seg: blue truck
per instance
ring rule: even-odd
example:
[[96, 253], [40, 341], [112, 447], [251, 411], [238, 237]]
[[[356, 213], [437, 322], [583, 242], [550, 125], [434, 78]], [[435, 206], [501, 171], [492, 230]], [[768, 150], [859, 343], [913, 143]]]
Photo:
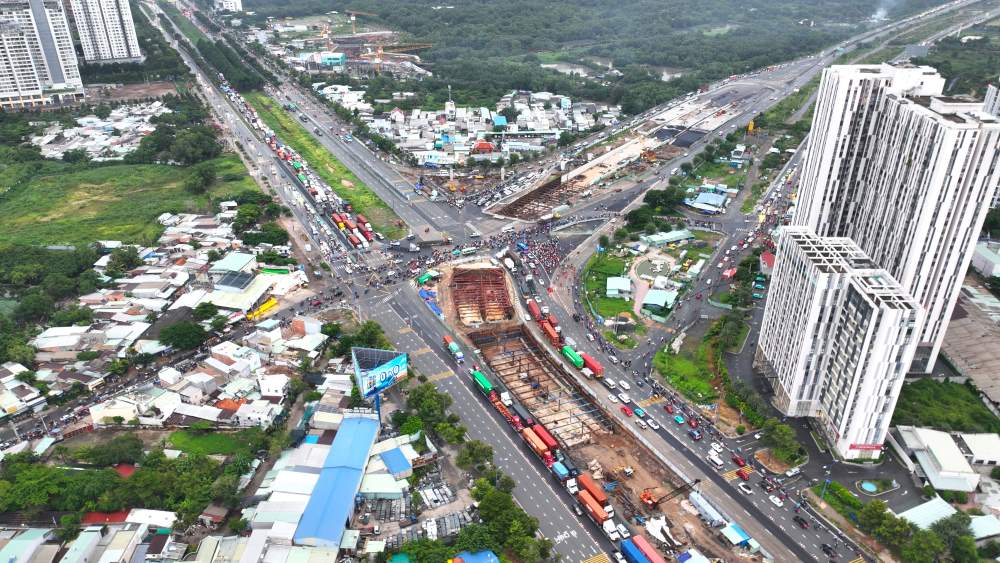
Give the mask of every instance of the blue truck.
[[626, 539], [621, 542], [620, 547], [622, 554], [628, 563], [651, 563], [650, 561], [636, 545], [631, 539]]

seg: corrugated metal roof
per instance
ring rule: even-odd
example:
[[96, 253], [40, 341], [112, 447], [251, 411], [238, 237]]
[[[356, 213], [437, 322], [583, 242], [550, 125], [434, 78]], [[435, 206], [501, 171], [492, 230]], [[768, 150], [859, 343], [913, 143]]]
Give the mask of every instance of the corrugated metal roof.
[[331, 447], [318, 481], [296, 531], [294, 540], [297, 544], [337, 548], [354, 505], [354, 499], [359, 489], [365, 465], [379, 429], [379, 422], [372, 418], [346, 416], [342, 423]]

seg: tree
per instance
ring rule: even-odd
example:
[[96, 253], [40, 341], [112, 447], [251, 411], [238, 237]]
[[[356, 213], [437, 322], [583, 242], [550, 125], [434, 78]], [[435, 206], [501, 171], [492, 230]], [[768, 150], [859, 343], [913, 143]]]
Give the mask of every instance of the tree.
[[417, 416], [410, 415], [399, 427], [400, 433], [404, 435], [412, 435], [423, 430], [423, 421]]
[[60, 542], [65, 542], [70, 541], [76, 538], [79, 534], [81, 530], [81, 516], [76, 513], [61, 515], [59, 522], [60, 526], [56, 531], [56, 535]]
[[977, 563], [980, 559], [977, 551], [977, 547], [974, 538], [970, 535], [964, 535], [955, 539], [950, 549], [950, 553], [953, 563]]
[[931, 530], [918, 530], [913, 535], [909, 542], [903, 546], [900, 553], [902, 560], [906, 563], [933, 563], [946, 551], [946, 547], [943, 541], [936, 533]]
[[46, 294], [36, 291], [22, 297], [14, 311], [14, 318], [21, 324], [45, 320], [54, 310], [54, 300]]
[[211, 329], [216, 332], [221, 332], [226, 326], [228, 322], [228, 318], [222, 315], [214, 316], [210, 322]]
[[492, 447], [485, 443], [478, 440], [469, 440], [463, 444], [458, 453], [456, 459], [456, 465], [464, 470], [468, 471], [488, 461], [492, 461], [493, 457], [493, 451]]
[[763, 427], [764, 435], [763, 442], [774, 450], [774, 454], [784, 459], [790, 459], [797, 453], [800, 447], [793, 429], [789, 425], [781, 423], [777, 418], [770, 418], [765, 423]]
[[244, 533], [249, 527], [249, 523], [245, 519], [238, 517], [234, 516], [227, 520], [227, 526], [229, 530], [238, 535]]
[[600, 235], [599, 239], [598, 240], [600, 246], [606, 249], [610, 246], [610, 240], [608, 236], [604, 235]]
[[221, 146], [217, 143], [214, 132], [210, 128], [203, 126], [194, 126], [178, 132], [169, 148], [170, 159], [181, 164], [190, 165], [217, 157], [221, 152]]
[[216, 249], [210, 249], [207, 254], [207, 259], [209, 262], [213, 262], [217, 261], [223, 257]]
[[108, 264], [105, 271], [109, 277], [114, 278], [122, 277], [127, 271], [140, 266], [143, 262], [139, 256], [137, 248], [133, 246], [124, 246], [114, 249], [111, 253]]
[[74, 149], [64, 152], [62, 158], [63, 162], [72, 164], [89, 162], [90, 158], [85, 149]]
[[67, 275], [57, 272], [52, 272], [45, 276], [42, 282], [42, 287], [47, 294], [55, 300], [59, 300], [73, 295], [77, 289], [77, 283]]
[[472, 524], [461, 529], [456, 539], [454, 546], [457, 551], [468, 551], [472, 553], [477, 553], [481, 551], [488, 550], [496, 552], [500, 551], [502, 546], [498, 542], [488, 527], [480, 524]]
[[219, 312], [218, 307], [214, 304], [210, 302], [202, 302], [197, 305], [193, 311], [193, 317], [197, 320], [206, 320], [216, 316]]
[[970, 528], [971, 520], [970, 516], [962, 512], [957, 512], [949, 516], [941, 519], [932, 524], [931, 528], [945, 544], [947, 550], [951, 550], [958, 539], [963, 536], [971, 536], [971, 530]]
[[339, 338], [342, 333], [342, 328], [340, 324], [335, 322], [324, 323], [321, 327], [321, 333], [327, 336], [328, 338], [335, 339]]
[[422, 538], [417, 540], [404, 543], [401, 547], [400, 551], [407, 554], [409, 558], [417, 563], [438, 563], [450, 560], [456, 552], [453, 548], [447, 546], [441, 541]]
[[879, 540], [892, 549], [898, 549], [904, 545], [912, 535], [914, 527], [911, 523], [904, 519], [896, 517], [892, 515], [887, 515], [875, 533]]
[[182, 321], [165, 327], [160, 331], [159, 340], [160, 342], [181, 350], [189, 350], [194, 349], [202, 345], [208, 339], [208, 334], [199, 324], [189, 321]]
[[628, 238], [629, 234], [628, 230], [624, 228], [620, 228], [615, 230], [613, 234], [615, 240], [619, 242], [624, 240]]
[[857, 513], [858, 523], [863, 530], [870, 532], [877, 530], [884, 522], [888, 513], [886, 505], [884, 501], [875, 499], [869, 502]]
[[687, 161], [688, 162], [683, 162], [679, 167], [686, 175], [690, 175], [694, 168], [693, 164], [691, 162]]
[[210, 421], [199, 420], [191, 423], [189, 427], [189, 431], [193, 434], [198, 435], [202, 435], [207, 433], [213, 429], [213, 425]]

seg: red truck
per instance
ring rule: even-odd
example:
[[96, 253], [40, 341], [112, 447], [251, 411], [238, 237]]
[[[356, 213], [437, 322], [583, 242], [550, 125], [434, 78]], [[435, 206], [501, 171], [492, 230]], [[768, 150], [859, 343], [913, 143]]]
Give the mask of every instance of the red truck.
[[602, 524], [609, 518], [607, 514], [604, 510], [601, 504], [597, 503], [591, 494], [585, 490], [580, 490], [577, 497], [580, 502], [594, 521], [598, 524]]
[[666, 563], [665, 559], [656, 550], [643, 536], [637, 534], [630, 537], [637, 548], [649, 559], [650, 563]]
[[597, 360], [585, 353], [581, 353], [579, 354], [583, 361], [585, 367], [589, 369], [594, 373], [595, 377], [603, 377], [604, 368]]
[[551, 343], [555, 346], [558, 346], [559, 342], [560, 342], [558, 333], [555, 330], [549, 323], [545, 321], [541, 321], [539, 324], [543, 332]]
[[596, 484], [596, 483], [588, 473], [581, 472], [577, 479], [581, 489], [587, 491], [592, 498], [599, 503], [602, 507], [608, 504], [608, 498], [602, 487]]
[[536, 424], [531, 428], [535, 434], [545, 445], [549, 450], [555, 452], [558, 448], [558, 443], [544, 427], [540, 424]]
[[345, 216], [344, 219], [344, 225], [347, 230], [353, 232], [357, 227], [357, 226], [354, 221], [350, 220], [349, 218]]
[[529, 300], [527, 304], [528, 309], [532, 317], [536, 321], [540, 321], [542, 318], [541, 310], [537, 302], [533, 300]]
[[360, 239], [358, 239], [355, 235], [351, 234], [347, 236], [349, 241], [354, 247], [359, 247], [361, 243], [360, 244]]
[[551, 465], [554, 461], [554, 457], [544, 443], [535, 433], [531, 428], [524, 428], [521, 434], [525, 441], [538, 456], [540, 456], [547, 467]]
[[548, 322], [554, 327], [552, 328], [558, 328], [559, 324], [557, 319], [554, 314], [550, 313], [547, 317]]
[[365, 229], [371, 230], [371, 226], [369, 221], [361, 214], [357, 214], [356, 219], [359, 226], [363, 225]]
[[360, 230], [361, 233], [368, 242], [372, 242], [374, 238], [373, 234], [370, 230], [364, 229], [366, 230]]

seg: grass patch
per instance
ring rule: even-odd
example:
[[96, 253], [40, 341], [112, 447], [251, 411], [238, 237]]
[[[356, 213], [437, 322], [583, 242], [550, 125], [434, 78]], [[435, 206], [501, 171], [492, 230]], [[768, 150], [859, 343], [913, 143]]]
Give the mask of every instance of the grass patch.
[[768, 182], [764, 181], [759, 181], [754, 183], [748, 196], [742, 203], [740, 211], [745, 214], [751, 212], [755, 207], [768, 186]]
[[707, 359], [708, 349], [703, 342], [695, 351], [691, 352], [682, 348], [680, 354], [675, 354], [661, 350], [654, 357], [654, 367], [665, 379], [669, 385], [690, 399], [700, 402], [707, 402], [712, 401], [718, 396], [711, 382], [713, 377], [708, 365]]
[[725, 349], [726, 352], [733, 353], [738, 353], [742, 347], [750, 331], [750, 326], [744, 322], [735, 345], [732, 346]]
[[1000, 432], [1000, 421], [982, 402], [977, 391], [971, 385], [938, 381], [931, 379], [921, 379], [904, 385], [895, 410], [892, 421], [893, 425], [903, 425], [926, 426], [945, 431], [978, 432], [987, 433]]
[[617, 348], [627, 350], [633, 349], [639, 345], [635, 338], [626, 334], [624, 339], [620, 339], [613, 331], [609, 330], [604, 332], [603, 335], [605, 339]]
[[188, 192], [181, 185], [191, 171], [183, 167], [156, 164], [144, 165], [116, 164], [96, 167], [92, 165], [80, 166], [51, 161], [22, 164], [0, 165], [0, 185], [14, 186], [0, 199], [0, 241], [27, 244], [68, 244], [81, 245], [104, 239], [148, 244], [154, 242], [164, 230], [154, 219], [163, 212], [210, 212], [210, 197], [258, 189], [237, 156], [229, 154], [210, 161], [221, 178], [233, 178], [218, 182], [207, 194], [196, 195]]
[[399, 226], [399, 217], [371, 189], [362, 182], [327, 150], [302, 126], [273, 100], [261, 92], [244, 93], [245, 99], [254, 106], [260, 117], [279, 137], [282, 141], [290, 145], [306, 160], [313, 169], [339, 196], [351, 203], [356, 213], [364, 214], [373, 224], [374, 228], [387, 237], [395, 239], [402, 238], [405, 234], [404, 229]]
[[586, 266], [583, 276], [585, 283], [586, 293], [590, 302], [597, 314], [604, 318], [611, 318], [623, 313], [632, 313], [632, 302], [623, 299], [606, 297], [606, 281], [608, 277], [620, 276], [625, 271], [626, 263], [624, 259], [612, 256], [607, 253], [597, 253], [591, 257]]
[[226, 455], [245, 454], [252, 455], [257, 452], [252, 449], [261, 442], [262, 432], [259, 428], [249, 428], [233, 433], [211, 432], [201, 434], [180, 430], [171, 433], [168, 439], [170, 446], [191, 455]]
[[905, 49], [905, 47], [898, 47], [889, 46], [875, 50], [858, 60], [855, 64], [876, 64], [889, 61], [902, 53]]
[[204, 39], [208, 40], [208, 38], [199, 28], [180, 12], [174, 4], [162, 1], [157, 4], [167, 15], [183, 35], [190, 41], [192, 45], [196, 45], [200, 39]]
[[825, 495], [823, 495], [824, 486], [823, 482], [812, 487], [813, 492], [837, 512], [849, 520], [854, 522], [858, 511], [864, 506], [863, 502], [852, 494], [847, 488], [837, 482], [833, 481], [826, 488]]

